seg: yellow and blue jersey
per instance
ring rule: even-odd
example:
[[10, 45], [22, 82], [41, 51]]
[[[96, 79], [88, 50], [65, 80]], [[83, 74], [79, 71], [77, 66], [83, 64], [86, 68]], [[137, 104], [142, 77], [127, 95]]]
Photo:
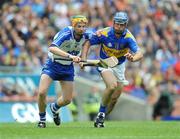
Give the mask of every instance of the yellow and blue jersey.
[[119, 64], [123, 63], [126, 59], [125, 54], [130, 51], [134, 53], [135, 53], [139, 50], [139, 46], [138, 46], [136, 41], [134, 37], [128, 29], [125, 29], [125, 30], [119, 39], [115, 35], [113, 27], [108, 27], [103, 29], [102, 30], [101, 35], [99, 38], [97, 35], [93, 35], [89, 40], [91, 45], [95, 45], [99, 44], [101, 45], [100, 52], [100, 58], [104, 59], [109, 57], [114, 56], [118, 58], [119, 62]]

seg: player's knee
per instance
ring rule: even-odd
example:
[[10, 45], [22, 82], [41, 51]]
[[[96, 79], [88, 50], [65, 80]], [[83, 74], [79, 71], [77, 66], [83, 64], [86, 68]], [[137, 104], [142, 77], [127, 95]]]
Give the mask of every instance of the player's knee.
[[119, 98], [111, 98], [111, 104], [115, 105], [118, 99]]
[[111, 90], [115, 90], [117, 87], [118, 86], [116, 82], [114, 83], [110, 83], [112, 84], [108, 85], [108, 89]]
[[39, 92], [38, 93], [40, 97], [42, 97], [46, 96], [46, 90], [39, 90]]
[[63, 100], [65, 105], [67, 105], [71, 103], [71, 99], [65, 99]]

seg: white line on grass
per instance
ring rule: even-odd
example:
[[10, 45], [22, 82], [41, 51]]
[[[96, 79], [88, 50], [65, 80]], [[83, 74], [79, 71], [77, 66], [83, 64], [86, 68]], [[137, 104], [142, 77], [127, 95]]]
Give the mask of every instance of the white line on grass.
[[83, 137], [61, 137], [61, 139], [176, 139], [179, 137], [175, 136], [113, 136], [111, 137], [107, 136], [103, 136], [99, 137], [101, 136], [96, 137], [92, 136], [88, 137], [81, 136]]

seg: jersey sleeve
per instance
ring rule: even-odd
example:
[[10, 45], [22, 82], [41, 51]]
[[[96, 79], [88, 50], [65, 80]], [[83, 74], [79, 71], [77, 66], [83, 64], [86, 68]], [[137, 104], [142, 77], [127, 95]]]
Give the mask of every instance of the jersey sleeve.
[[136, 53], [139, 49], [139, 47], [137, 43], [134, 39], [130, 38], [128, 39], [129, 41], [128, 40], [130, 50], [134, 53]]
[[90, 37], [92, 38], [89, 38], [90, 45], [96, 45], [101, 43], [99, 37], [96, 35], [94, 34]]
[[90, 44], [92, 45], [96, 45], [104, 42], [108, 36], [109, 32], [111, 29], [111, 27], [107, 27], [99, 30], [101, 32], [101, 36], [98, 37], [95, 32], [94, 34], [93, 34], [91, 39], [90, 40]]
[[65, 29], [61, 31], [60, 31], [55, 35], [51, 44], [52, 45], [56, 45], [54, 46], [60, 47], [63, 42], [68, 39], [68, 37], [70, 33], [71, 32]]
[[96, 36], [96, 31], [98, 31], [94, 28], [88, 28], [86, 31], [86, 40], [87, 38], [90, 42], [90, 45], [94, 45], [99, 44], [99, 39], [97, 35]]
[[136, 40], [132, 34], [128, 31], [126, 34], [125, 38], [128, 40], [128, 45], [130, 50], [134, 53], [135, 53], [140, 49], [136, 41]]

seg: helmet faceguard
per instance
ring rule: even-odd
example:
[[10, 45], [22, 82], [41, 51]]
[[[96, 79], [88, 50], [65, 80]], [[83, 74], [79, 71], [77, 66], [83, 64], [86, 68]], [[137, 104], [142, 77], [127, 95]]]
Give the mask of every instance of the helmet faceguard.
[[114, 17], [114, 23], [121, 24], [127, 24], [129, 19], [127, 13], [123, 12], [117, 12]]
[[[114, 27], [115, 34], [122, 34], [124, 31], [128, 23], [128, 18], [127, 13], [123, 12], [117, 12], [114, 17], [113, 20], [114, 20], [114, 24], [113, 29]], [[117, 26], [118, 24], [122, 26], [123, 24], [124, 27], [123, 28], [121, 27], [122, 28], [118, 27], [117, 29]]]

